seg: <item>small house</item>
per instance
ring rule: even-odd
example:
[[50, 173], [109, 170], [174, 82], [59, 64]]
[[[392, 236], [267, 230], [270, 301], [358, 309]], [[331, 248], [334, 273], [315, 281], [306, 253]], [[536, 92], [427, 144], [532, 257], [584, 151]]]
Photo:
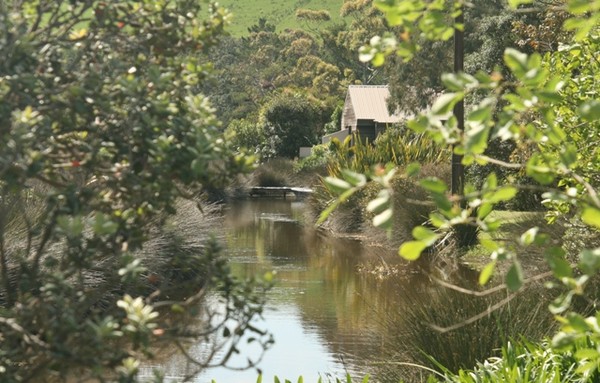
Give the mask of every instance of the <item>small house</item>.
[[341, 120], [341, 130], [325, 136], [322, 139], [322, 143], [326, 143], [330, 141], [335, 137], [342, 141], [349, 135], [358, 134], [363, 142], [373, 142], [380, 133], [385, 130], [388, 125], [400, 122], [404, 117], [399, 113], [390, 113], [388, 106], [388, 101], [390, 94], [388, 86], [382, 85], [350, 85], [346, 95], [344, 107]]

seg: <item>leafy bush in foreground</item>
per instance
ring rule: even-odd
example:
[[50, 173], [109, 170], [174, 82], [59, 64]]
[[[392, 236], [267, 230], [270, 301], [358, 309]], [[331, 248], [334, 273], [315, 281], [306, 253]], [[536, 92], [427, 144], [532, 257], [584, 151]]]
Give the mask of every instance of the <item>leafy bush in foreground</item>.
[[[542, 193], [544, 207], [550, 209], [546, 219], [551, 223], [559, 219], [569, 220], [595, 235], [600, 229], [600, 179], [599, 142], [600, 102], [597, 96], [600, 90], [597, 75], [600, 65], [597, 55], [600, 42], [600, 5], [598, 1], [557, 0], [549, 4], [530, 0], [510, 0], [511, 8], [533, 3], [550, 14], [558, 10], [567, 14], [556, 27], [570, 38], [557, 47], [530, 54], [510, 48], [504, 51], [503, 62], [507, 73], [464, 73], [460, 67], [441, 77], [448, 91], [438, 97], [429, 110], [407, 124], [414, 132], [427, 135], [438, 143], [452, 146], [455, 157], [463, 165], [496, 165], [510, 169], [522, 169], [535, 183], [527, 185], [500, 180], [494, 172], [489, 173], [481, 186], [457, 185], [449, 193], [446, 181], [434, 178], [421, 179], [420, 183], [428, 192], [437, 209], [428, 216], [432, 227], [418, 226], [412, 230], [413, 239], [400, 245], [399, 254], [407, 260], [416, 260], [427, 249], [452, 232], [457, 238], [466, 226], [488, 233], [496, 233], [501, 223], [490, 214], [496, 205], [513, 201], [520, 188]], [[506, 270], [503, 286], [510, 300], [535, 280], [554, 277], [553, 286], [562, 286], [564, 293], [550, 305], [550, 311], [555, 315], [560, 327], [549, 344], [541, 347], [542, 356], [528, 357], [529, 349], [521, 349], [514, 357], [524, 360], [522, 365], [513, 362], [513, 352], [505, 354], [490, 381], [523, 379], [593, 381], [597, 379], [600, 356], [597, 345], [600, 338], [600, 312], [592, 315], [578, 313], [573, 307], [574, 298], [584, 296], [592, 278], [600, 269], [600, 249], [598, 241], [585, 242], [585, 249], [578, 249], [576, 254], [568, 254], [567, 238], [553, 237], [536, 226], [527, 229], [517, 239], [523, 247], [543, 248], [548, 271], [532, 276], [525, 275], [520, 255], [506, 240], [481, 238], [481, 244], [490, 254], [490, 260], [480, 273], [479, 282], [485, 286], [497, 269]], [[456, 34], [459, 42], [462, 35], [464, 3], [460, 1], [391, 0], [373, 2], [384, 14], [389, 24], [398, 28], [401, 33], [374, 37], [369, 45], [361, 49], [362, 59], [382, 66], [387, 55], [394, 53], [409, 61], [419, 48], [407, 36], [418, 34], [437, 41], [446, 41]], [[393, 206], [391, 182], [395, 170], [391, 167], [370, 176], [385, 189], [366, 207], [377, 215], [372, 219], [375, 226], [390, 228], [393, 215]], [[366, 186], [368, 178], [352, 169], [333, 173], [343, 178], [326, 178], [329, 189], [339, 197], [321, 216], [321, 222], [338, 205]], [[495, 139], [532, 149], [524, 158], [512, 158], [513, 162], [488, 156], [486, 150]], [[463, 102], [478, 93], [478, 102], [468, 106], [463, 122]], [[454, 12], [454, 25], [443, 21], [448, 12]], [[419, 170], [415, 167], [407, 170], [407, 175], [412, 176]], [[556, 374], [556, 365], [564, 366]], [[482, 381], [476, 375], [472, 381]]]
[[[206, 99], [195, 91], [206, 68], [197, 65], [196, 57], [220, 35], [227, 14], [221, 9], [211, 6], [210, 18], [201, 22], [199, 1], [10, 1], [0, 1], [0, 238], [0, 381], [13, 382], [108, 378], [134, 382], [140, 358], [151, 357], [154, 345], [166, 340], [182, 346], [191, 339], [222, 335], [235, 341], [249, 329], [248, 322], [262, 310], [262, 293], [253, 286], [233, 279], [212, 243], [180, 245], [172, 259], [161, 258], [175, 239], [164, 229], [183, 197], [196, 206], [199, 189], [221, 186], [230, 175], [248, 167], [247, 159], [236, 155], [219, 135], [216, 121]], [[184, 319], [211, 307], [202, 306], [207, 288], [214, 288], [227, 313], [223, 323], [187, 323]], [[212, 354], [205, 360], [194, 361], [197, 370], [211, 361]], [[158, 265], [179, 273], [173, 276], [156, 269]], [[269, 337], [261, 333], [256, 337], [267, 344]], [[227, 348], [222, 359], [211, 363], [227, 363]], [[147, 247], [149, 239], [165, 240]], [[217, 344], [215, 352], [232, 344]], [[206, 319], [215, 313], [205, 312]]]

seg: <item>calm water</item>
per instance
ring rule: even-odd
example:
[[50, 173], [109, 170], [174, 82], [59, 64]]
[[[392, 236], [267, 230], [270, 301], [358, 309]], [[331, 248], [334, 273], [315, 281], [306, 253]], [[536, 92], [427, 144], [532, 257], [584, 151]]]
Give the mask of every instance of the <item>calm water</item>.
[[[255, 323], [257, 327], [270, 330], [276, 343], [269, 349], [258, 367], [263, 372], [264, 382], [272, 382], [275, 375], [295, 382], [301, 374], [306, 382], [316, 382], [320, 376], [326, 382], [349, 374], [360, 379], [367, 373], [374, 377], [371, 381], [398, 381], [399, 377], [411, 377], [412, 381], [427, 376], [415, 369], [409, 370], [399, 362], [422, 362], [417, 347], [433, 354], [447, 364], [472, 363], [477, 353], [486, 355], [510, 329], [498, 328], [499, 318], [481, 321], [465, 331], [441, 335], [430, 329], [428, 322], [455, 323], [486, 307], [487, 302], [476, 303], [472, 298], [451, 293], [430, 282], [429, 274], [471, 285], [477, 274], [461, 267], [428, 267], [423, 273], [423, 266], [401, 264], [398, 256], [377, 248], [365, 248], [355, 241], [327, 238], [302, 225], [303, 203], [279, 200], [252, 200], [237, 202], [230, 206], [226, 218], [226, 233], [227, 256], [235, 273], [244, 276], [271, 271], [276, 271], [276, 286], [270, 293], [268, 306], [263, 320]], [[209, 382], [213, 379], [219, 383], [256, 382], [257, 370], [235, 371], [214, 367], [195, 377], [195, 382]], [[396, 276], [382, 280], [372, 274], [357, 271], [361, 266], [382, 264], [401, 267]], [[162, 367], [173, 381], [184, 375], [186, 365], [183, 357], [172, 356]], [[257, 349], [241, 349], [243, 357], [230, 363], [242, 365], [246, 357], [257, 355]], [[187, 351], [192, 355], [201, 356], [205, 350], [199, 343]]]

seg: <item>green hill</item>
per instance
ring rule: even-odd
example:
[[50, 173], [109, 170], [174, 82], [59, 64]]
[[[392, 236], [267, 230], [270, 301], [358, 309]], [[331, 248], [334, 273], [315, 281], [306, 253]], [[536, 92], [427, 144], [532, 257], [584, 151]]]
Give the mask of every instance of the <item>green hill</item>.
[[234, 35], [239, 36], [246, 34], [248, 27], [256, 24], [260, 17], [266, 18], [271, 23], [275, 25], [278, 32], [287, 28], [304, 28], [303, 24], [297, 21], [295, 17], [296, 10], [300, 8], [318, 10], [325, 10], [330, 13], [331, 19], [329, 23], [333, 23], [341, 21], [340, 11], [344, 0], [240, 0], [222, 0], [218, 2], [233, 13], [233, 21], [228, 30]]

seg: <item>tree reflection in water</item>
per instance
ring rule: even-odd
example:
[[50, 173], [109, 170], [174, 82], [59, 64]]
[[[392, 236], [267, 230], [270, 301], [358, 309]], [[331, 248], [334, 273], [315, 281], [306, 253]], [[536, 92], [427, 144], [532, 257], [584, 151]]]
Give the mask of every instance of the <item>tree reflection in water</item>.
[[[436, 368], [425, 354], [429, 355], [452, 370], [473, 365], [476, 360], [482, 360], [491, 355], [503, 340], [523, 334], [536, 340], [551, 331], [553, 320], [547, 313], [542, 286], [517, 297], [508, 305], [491, 315], [458, 330], [442, 334], [432, 329], [430, 323], [444, 326], [458, 323], [480, 312], [504, 297], [476, 298], [447, 289], [432, 281], [431, 275], [442, 276], [449, 282], [469, 287], [476, 287], [477, 273], [459, 265], [444, 265], [423, 262], [410, 264], [401, 261], [395, 252], [388, 252], [378, 247], [364, 247], [357, 241], [327, 237], [302, 224], [303, 206], [301, 202], [259, 199], [232, 203], [226, 215], [226, 248], [232, 269], [240, 278], [275, 270], [277, 284], [270, 294], [270, 302], [259, 327], [268, 327], [275, 337], [275, 344], [258, 366], [265, 375], [264, 381], [273, 381], [273, 375], [292, 380], [303, 374], [305, 381], [316, 381], [318, 377], [344, 376], [347, 372], [356, 377], [371, 374], [371, 381], [396, 382], [400, 379], [415, 381], [427, 378], [423, 371], [400, 364], [406, 362]], [[219, 382], [255, 381], [258, 371], [233, 372], [222, 369], [208, 370], [196, 379], [197, 383], [213, 379]], [[382, 279], [370, 273], [358, 272], [367, 264], [378, 264], [399, 271], [392, 276]], [[241, 349], [241, 357], [253, 351]], [[172, 375], [178, 375], [172, 366]]]

